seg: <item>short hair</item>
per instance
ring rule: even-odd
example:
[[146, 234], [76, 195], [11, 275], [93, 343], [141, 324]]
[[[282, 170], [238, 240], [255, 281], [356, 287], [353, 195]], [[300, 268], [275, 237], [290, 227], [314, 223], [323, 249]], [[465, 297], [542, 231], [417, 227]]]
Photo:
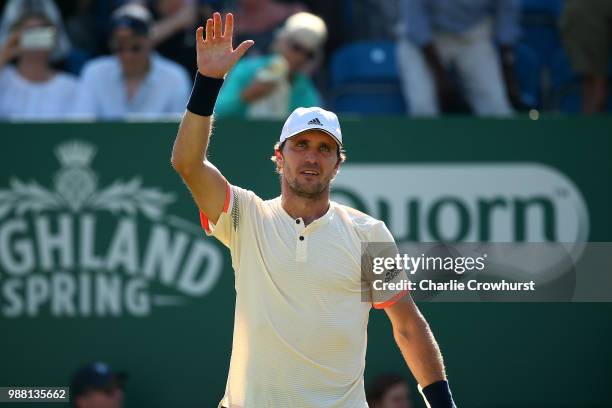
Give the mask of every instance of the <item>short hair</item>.
[[373, 403], [381, 400], [384, 396], [386, 392], [394, 386], [402, 383], [407, 384], [406, 378], [396, 373], [388, 373], [379, 376], [374, 379], [369, 385], [366, 392], [368, 404], [373, 405]]
[[32, 19], [39, 19], [44, 21], [46, 25], [51, 26], [55, 26], [55, 24], [51, 18], [44, 11], [36, 9], [26, 10], [15, 20], [11, 26], [11, 32], [18, 28], [26, 21]]
[[[338, 148], [337, 149], [337, 158], [340, 164], [345, 162], [347, 158], [347, 156], [344, 148], [338, 144], [337, 143]], [[280, 142], [276, 142], [273, 147], [275, 152], [278, 151], [282, 151], [285, 145], [286, 141], [286, 140], [281, 143]], [[276, 155], [272, 155], [270, 158], [273, 163], [275, 164], [276, 168], [276, 172], [279, 173], [278, 161]]]

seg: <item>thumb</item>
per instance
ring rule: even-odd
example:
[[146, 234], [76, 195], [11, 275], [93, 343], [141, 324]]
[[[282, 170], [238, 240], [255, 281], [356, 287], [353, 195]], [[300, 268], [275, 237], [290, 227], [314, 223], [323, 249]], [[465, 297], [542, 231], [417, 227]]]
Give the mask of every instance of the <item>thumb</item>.
[[234, 51], [234, 55], [235, 61], [239, 60], [246, 52], [246, 51], [254, 45], [254, 41], [252, 40], [246, 40], [241, 43]]

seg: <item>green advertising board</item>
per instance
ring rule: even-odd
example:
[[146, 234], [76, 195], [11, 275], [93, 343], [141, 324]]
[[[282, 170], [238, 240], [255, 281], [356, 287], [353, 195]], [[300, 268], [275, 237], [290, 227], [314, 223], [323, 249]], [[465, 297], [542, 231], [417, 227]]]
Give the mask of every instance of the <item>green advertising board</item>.
[[[0, 386], [66, 386], [74, 369], [84, 363], [102, 360], [127, 371], [126, 400], [127, 407], [215, 407], [223, 394], [231, 350], [234, 300], [233, 276], [228, 251], [200, 228], [197, 210], [179, 176], [171, 168], [170, 159], [177, 123], [75, 123], [71, 124], [0, 124], [0, 329]], [[399, 242], [447, 240], [505, 242], [545, 241], [562, 242], [586, 241], [609, 242], [612, 237], [611, 119], [606, 117], [541, 120], [476, 120], [472, 119], [412, 120], [401, 118], [347, 119], [342, 122], [348, 159], [334, 184], [333, 198], [383, 219]], [[609, 387], [612, 355], [607, 349], [612, 339], [611, 303], [438, 303], [420, 302], [420, 306], [441, 345], [454, 394], [461, 407], [611, 407]], [[277, 122], [220, 121], [216, 125], [209, 156], [231, 183], [250, 189], [265, 199], [279, 194], [278, 178], [269, 159], [282, 124]], [[388, 370], [410, 375], [395, 344], [385, 312], [373, 310], [370, 315], [366, 381]], [[416, 406], [424, 406], [413, 388]]]

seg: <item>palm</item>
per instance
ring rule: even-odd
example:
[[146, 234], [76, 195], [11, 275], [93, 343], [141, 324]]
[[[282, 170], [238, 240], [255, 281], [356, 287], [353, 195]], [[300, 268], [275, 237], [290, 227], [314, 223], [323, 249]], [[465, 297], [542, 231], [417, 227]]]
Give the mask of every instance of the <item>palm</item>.
[[214, 13], [213, 18], [207, 20], [206, 27], [206, 34], [205, 38], [203, 37], [204, 27], [197, 28], [196, 37], [197, 61], [198, 70], [202, 75], [215, 78], [223, 78], [230, 70], [233, 66], [255, 42], [249, 40], [242, 43], [234, 50], [232, 46], [233, 28], [233, 16], [230, 12], [226, 15], [225, 30], [222, 32], [222, 22], [220, 13]]

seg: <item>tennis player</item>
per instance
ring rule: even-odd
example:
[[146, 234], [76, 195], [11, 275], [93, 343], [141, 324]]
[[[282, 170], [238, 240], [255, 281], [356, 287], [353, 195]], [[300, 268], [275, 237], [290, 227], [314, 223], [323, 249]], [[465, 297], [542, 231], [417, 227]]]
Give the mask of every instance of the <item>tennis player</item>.
[[349, 207], [330, 201], [330, 185], [345, 157], [340, 126], [336, 115], [320, 108], [298, 108], [286, 120], [272, 158], [280, 175], [281, 195], [273, 200], [263, 200], [254, 193], [229, 183], [216, 167], [206, 159], [215, 101], [227, 73], [252, 45], [254, 41], [244, 41], [235, 50], [232, 45], [233, 15], [227, 13], [223, 32], [221, 15], [216, 13], [206, 23], [204, 38], [202, 26], [196, 31], [198, 75], [173, 148], [172, 163], [190, 190], [200, 210], [200, 219], [206, 234], [214, 236], [230, 250], [235, 275], [236, 303], [232, 354], [225, 393], [218, 407], [228, 408], [367, 408], [363, 377], [365, 364], [368, 315], [371, 307], [385, 310], [392, 324], [394, 337], [429, 406], [433, 408], [455, 408], [447, 380], [440, 351], [426, 321], [407, 292], [385, 293], [386, 298], [364, 301], [361, 265], [361, 242], [394, 242], [384, 223]]

